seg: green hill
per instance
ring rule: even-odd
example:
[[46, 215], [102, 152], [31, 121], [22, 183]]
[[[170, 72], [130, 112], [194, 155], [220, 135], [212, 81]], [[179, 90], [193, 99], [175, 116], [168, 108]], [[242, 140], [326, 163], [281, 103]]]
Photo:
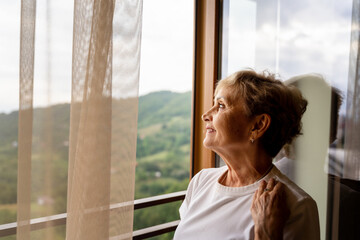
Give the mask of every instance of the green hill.
[[161, 91], [148, 94], [139, 98], [138, 127], [143, 128], [154, 124], [161, 123], [165, 123], [169, 121], [174, 117], [179, 116], [183, 118], [191, 118], [191, 92], [181, 93], [176, 93], [168, 91]]
[[[181, 93], [176, 93], [168, 91], [162, 91], [152, 93], [139, 97], [137, 151], [136, 184], [135, 197], [139, 198], [181, 190], [185, 190], [188, 183], [189, 175], [191, 106], [191, 92]], [[53, 191], [51, 196], [54, 200], [54, 214], [66, 211], [67, 178], [69, 129], [70, 117], [70, 104], [59, 104], [44, 108], [35, 108], [33, 112], [33, 137], [32, 160], [32, 190], [33, 196], [32, 201], [36, 204], [38, 196], [42, 196], [45, 182], [45, 174], [44, 167], [46, 158], [50, 155], [44, 152], [44, 146], [51, 144], [52, 151], [51, 155], [53, 168]], [[16, 209], [12, 206], [16, 203], [17, 177], [17, 149], [18, 127], [18, 110], [8, 114], [0, 113], [0, 190], [0, 224], [16, 221]], [[165, 205], [163, 211], [160, 205], [155, 215], [153, 209], [146, 209], [135, 212], [134, 221], [134, 228], [136, 229], [178, 218], [178, 202], [170, 207]], [[127, 100], [117, 100], [113, 104], [125, 104]], [[41, 215], [41, 213], [34, 213], [33, 216]], [[46, 120], [51, 118], [51, 122]]]
[[[168, 91], [162, 91], [158, 92], [155, 92], [139, 97], [138, 120], [138, 128], [141, 129], [158, 124], [168, 123], [172, 119], [175, 117], [180, 117], [184, 119], [190, 119], [191, 115], [191, 92], [181, 93], [176, 93]], [[33, 129], [34, 138], [39, 138], [44, 129], [43, 120], [46, 119], [51, 118], [53, 122], [51, 130], [54, 135], [55, 144], [60, 144], [68, 140], [69, 125], [70, 119], [70, 104], [59, 104], [46, 108], [35, 108], [33, 114], [34, 118]], [[4, 146], [10, 145], [17, 141], [18, 135], [18, 111], [14, 111], [9, 114], [0, 113], [0, 148]]]

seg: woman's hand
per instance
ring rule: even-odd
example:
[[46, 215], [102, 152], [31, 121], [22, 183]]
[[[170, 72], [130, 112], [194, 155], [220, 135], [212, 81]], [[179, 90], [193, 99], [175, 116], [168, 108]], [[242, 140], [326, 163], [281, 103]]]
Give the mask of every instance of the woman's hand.
[[277, 240], [283, 238], [283, 230], [286, 222], [289, 216], [289, 212], [288, 208], [286, 204], [286, 198], [283, 184], [279, 182], [276, 182], [272, 177], [267, 184], [267, 181], [262, 181], [257, 191], [255, 192], [251, 208], [251, 212], [252, 216], [255, 226], [254, 225], [255, 240], [262, 240], [266, 239]]

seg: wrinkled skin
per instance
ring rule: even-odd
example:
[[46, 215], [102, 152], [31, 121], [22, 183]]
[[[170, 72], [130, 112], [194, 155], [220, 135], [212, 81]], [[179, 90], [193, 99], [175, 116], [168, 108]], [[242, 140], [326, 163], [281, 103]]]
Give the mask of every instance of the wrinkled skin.
[[255, 227], [254, 226], [255, 240], [267, 240], [269, 239], [274, 240], [278, 240], [283, 239], [283, 230], [286, 222], [289, 216], [289, 212], [288, 208], [286, 204], [286, 197], [284, 189], [285, 187], [282, 183], [278, 182], [277, 183], [274, 179], [270, 179], [269, 182], [263, 181], [254, 195], [252, 204], [251, 208], [251, 212]]

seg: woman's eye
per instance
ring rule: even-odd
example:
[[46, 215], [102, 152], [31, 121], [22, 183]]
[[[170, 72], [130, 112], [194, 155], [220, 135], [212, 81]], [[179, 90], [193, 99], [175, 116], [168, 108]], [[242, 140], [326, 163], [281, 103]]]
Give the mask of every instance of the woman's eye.
[[226, 106], [223, 104], [219, 103], [219, 108], [224, 108]]

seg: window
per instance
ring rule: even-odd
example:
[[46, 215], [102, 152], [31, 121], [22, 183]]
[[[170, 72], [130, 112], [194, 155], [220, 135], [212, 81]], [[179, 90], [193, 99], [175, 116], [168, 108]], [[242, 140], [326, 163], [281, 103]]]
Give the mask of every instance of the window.
[[[31, 218], [37, 218], [66, 212], [68, 152], [69, 140], [69, 123], [71, 92], [72, 27], [73, 1], [64, 1], [60, 2], [52, 1], [38, 1], [37, 8], [35, 57], [34, 78], [35, 79], [33, 104], [35, 109], [33, 115], [32, 182], [32, 190], [31, 197], [32, 201]], [[1, 103], [0, 108], [0, 133], [1, 137], [0, 148], [0, 185], [2, 190], [0, 194], [0, 225], [9, 223], [16, 222], [17, 211], [18, 137], [19, 80], [19, 52], [21, 1], [1, 3], [0, 11], [2, 20], [0, 30], [3, 37], [1, 41], [2, 46], [0, 78]], [[65, 225], [54, 228], [54, 236], [65, 236]], [[31, 233], [33, 238], [45, 238], [41, 231], [35, 231]], [[4, 239], [15, 239], [14, 235]], [[50, 84], [47, 84], [47, 79], [51, 79]], [[51, 123], [46, 120], [53, 119]], [[50, 26], [57, 30], [52, 30]]]
[[[356, 123], [350, 121], [352, 116], [356, 119], [356, 113], [350, 115], [347, 108], [359, 99], [350, 102], [351, 93], [356, 96], [353, 72], [355, 68], [350, 61], [357, 56], [351, 49], [350, 43], [352, 15], [352, 0], [337, 2], [291, 1], [222, 0], [175, 1], [145, 0], [143, 4], [143, 31], [141, 65], [136, 178], [136, 196], [134, 224], [134, 230], [178, 219], [177, 210], [181, 202], [141, 209], [150, 205], [149, 202], [161, 203], [165, 199], [180, 200], [184, 193], [156, 197], [156, 195], [185, 190], [189, 178], [203, 168], [216, 166], [216, 155], [202, 146], [204, 127], [200, 115], [212, 106], [214, 85], [217, 80], [243, 67], [250, 67], [260, 70], [267, 68], [285, 80], [302, 74], [314, 72], [322, 75], [325, 81], [315, 85], [312, 78], [297, 84], [310, 103], [304, 122], [304, 135], [295, 143], [296, 159], [290, 169], [295, 182], [305, 189], [317, 201], [321, 222], [322, 239], [329, 236], [340, 239], [348, 215], [342, 215], [346, 209], [342, 198], [358, 199], [359, 179], [350, 173], [351, 168], [358, 172], [357, 166], [346, 161], [348, 155], [355, 151], [348, 151], [352, 131], [356, 132]], [[16, 221], [16, 176], [17, 118], [18, 98], [18, 52], [11, 51], [11, 55], [3, 53], [0, 59], [2, 68], [0, 78], [9, 80], [1, 82], [0, 121], [0, 184], [3, 190], [0, 194], [0, 225]], [[72, 1], [67, 1], [55, 6], [58, 12], [52, 12], [50, 19], [66, 36], [66, 40], [57, 42], [57, 36], [37, 32], [38, 53], [35, 64], [36, 71], [45, 68], [47, 57], [54, 58], [54, 51], [62, 51], [66, 59], [52, 59], [48, 72], [34, 72], [37, 78], [52, 77], [54, 86], [66, 93], [71, 87], [63, 84], [63, 78], [70, 78], [71, 66], [63, 63], [71, 61], [71, 48], [72, 22], [63, 22], [60, 15], [72, 15]], [[38, 131], [35, 135], [38, 149], [45, 143], [53, 146], [52, 157], [58, 171], [51, 184], [67, 180], [67, 168], [66, 161], [68, 148], [66, 140], [68, 111], [66, 102], [71, 101], [61, 94], [50, 100], [46, 97], [47, 87], [38, 85], [35, 89], [35, 133], [37, 124], [44, 124], [44, 116], [52, 116], [62, 123], [48, 128], [59, 135], [49, 143], [45, 132]], [[56, 188], [55, 197], [49, 198], [45, 192], [51, 185], [42, 184], [47, 175], [37, 174], [33, 197], [33, 217], [52, 215], [52, 220], [43, 220], [43, 227], [51, 221], [61, 225], [53, 230], [60, 238], [64, 236], [66, 215], [53, 215], [65, 212], [66, 200], [66, 185]], [[18, 42], [10, 39], [19, 39], [18, 27], [10, 28], [4, 20], [1, 27], [2, 44], [10, 49], [18, 49]], [[20, 4], [15, 2], [2, 5], [0, 16], [5, 16], [19, 27]], [[46, 26], [47, 17], [44, 4], [38, 3], [38, 24]], [[335, 87], [343, 94], [343, 102], [339, 109], [339, 118], [335, 116], [337, 112]], [[8, 240], [13, 238], [4, 232], [16, 230], [13, 225], [0, 231]], [[44, 157], [37, 156], [35, 166], [44, 167]], [[173, 230], [177, 225], [173, 221], [167, 228]], [[40, 236], [42, 231], [33, 231], [34, 236]], [[328, 140], [337, 133], [337, 141]], [[143, 201], [143, 197], [155, 197], [154, 198]], [[165, 240], [172, 235], [161, 235]], [[355, 9], [360, 4], [354, 0]]]
[[[356, 124], [349, 122], [349, 105], [349, 94], [353, 93], [355, 87], [352, 82], [354, 68], [351, 64], [352, 45], [357, 46], [354, 40], [350, 40], [351, 34], [356, 35], [350, 31], [354, 15], [352, 14], [353, 1], [332, 2], [296, 1], [288, 1], [224, 0], [222, 5], [221, 46], [221, 77], [225, 77], [233, 72], [248, 67], [260, 71], [268, 69], [284, 80], [292, 79], [302, 92], [309, 103], [307, 110], [303, 118], [303, 133], [292, 146], [293, 150], [285, 170], [289, 177], [314, 198], [317, 203], [320, 217], [321, 239], [330, 238], [339, 239], [356, 236], [352, 230], [346, 231], [347, 219], [357, 220], [350, 216], [346, 204], [350, 204], [358, 198], [359, 192], [359, 179], [356, 174], [359, 170], [358, 165], [346, 161], [346, 154], [351, 155], [352, 150], [348, 151], [344, 141], [356, 128]], [[354, 0], [354, 8], [359, 3]], [[352, 179], [347, 182], [346, 178]]]
[[[138, 123], [137, 158], [135, 190], [135, 199], [148, 197], [185, 190], [189, 182], [191, 138], [191, 110], [193, 75], [193, 26], [194, 4], [193, 0], [181, 1], [151, 0], [143, 2], [143, 15], [141, 61], [139, 89], [140, 88]], [[136, 210], [134, 216], [134, 230], [136, 230], [179, 219], [178, 211], [181, 201], [158, 206]]]
[[[193, 69], [194, 1], [168, 1], [152, 0], [143, 2], [143, 19], [140, 87], [136, 179], [135, 205], [134, 230], [179, 219], [178, 210], [181, 202], [169, 203], [153, 207], [144, 207], [162, 202], [161, 197], [154, 199], [147, 198], [159, 195], [185, 190], [189, 181], [191, 150], [191, 140]], [[71, 80], [73, 9], [74, 1], [65, 1], [61, 3], [38, 1], [37, 7], [35, 64], [33, 150], [32, 156], [33, 172], [31, 218], [51, 216], [47, 219], [42, 219], [40, 228], [44, 228], [50, 222], [54, 221], [60, 226], [54, 228], [53, 237], [62, 239], [65, 235], [67, 184], [69, 137], [69, 127], [71, 87]], [[0, 109], [0, 130], [2, 138], [0, 145], [0, 168], [2, 173], [0, 177], [3, 191], [0, 195], [0, 225], [16, 222], [17, 137], [18, 106], [19, 52], [10, 50], [0, 58], [3, 68], [0, 73], [1, 78], [7, 80], [0, 83], [3, 98]], [[7, 18], [2, 26], [3, 46], [12, 46], [7, 49], [19, 49], [20, 3], [2, 3], [2, 16]], [[182, 199], [184, 192], [166, 195], [166, 202]], [[40, 229], [31, 233], [34, 238], [46, 238]], [[16, 225], [3, 226], [14, 233]], [[55, 124], [47, 125], [48, 118], [55, 119]], [[49, 99], [48, 91], [56, 92]], [[50, 77], [51, 85], [45, 83]], [[44, 146], [50, 151], [43, 152]], [[13, 24], [6, 24], [10, 19]], [[49, 26], [56, 27], [56, 32]], [[14, 239], [14, 235], [6, 238]], [[44, 125], [48, 131], [44, 131]], [[147, 199], [145, 204], [143, 198]]]

